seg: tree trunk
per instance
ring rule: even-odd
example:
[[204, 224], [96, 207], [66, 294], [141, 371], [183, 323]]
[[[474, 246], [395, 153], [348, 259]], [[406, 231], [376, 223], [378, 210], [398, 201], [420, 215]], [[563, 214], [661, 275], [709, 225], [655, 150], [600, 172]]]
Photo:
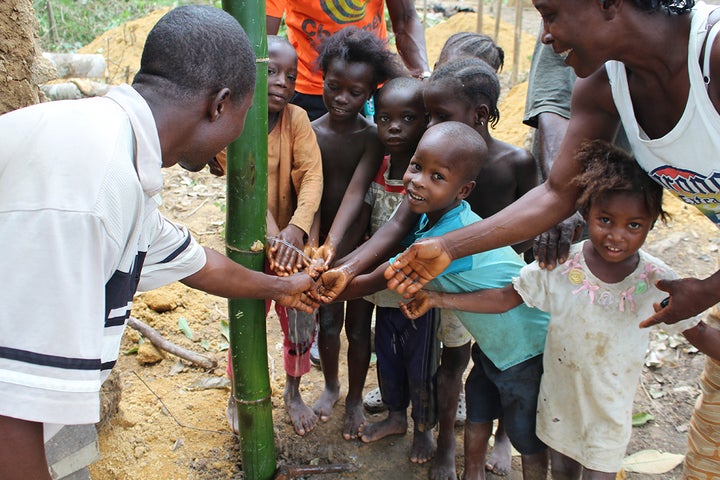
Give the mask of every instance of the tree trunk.
[[[266, 227], [267, 193], [267, 47], [265, 16], [265, 0], [223, 0], [223, 8], [239, 20], [254, 46], [256, 58], [265, 60], [257, 62], [257, 80], [253, 105], [248, 113], [244, 131], [240, 138], [228, 147], [227, 164], [227, 208], [226, 239], [228, 257], [245, 266], [262, 272], [264, 267], [264, 248], [253, 248], [258, 240], [264, 247]], [[232, 356], [233, 390], [238, 410], [244, 478], [251, 480], [265, 480], [273, 477], [276, 465], [270, 382], [268, 374], [265, 310], [264, 300], [229, 300], [230, 341]]]
[[37, 85], [55, 77], [55, 71], [51, 64], [40, 55], [37, 40], [38, 25], [32, 5], [31, 0], [2, 0], [0, 4], [0, 49], [0, 104], [0, 114], [37, 103], [41, 100], [42, 96]]

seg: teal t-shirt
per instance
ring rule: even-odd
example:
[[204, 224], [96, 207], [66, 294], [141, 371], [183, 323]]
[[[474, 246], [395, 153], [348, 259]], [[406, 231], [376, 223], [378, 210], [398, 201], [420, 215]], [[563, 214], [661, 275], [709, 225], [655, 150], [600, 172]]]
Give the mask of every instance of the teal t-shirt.
[[[457, 316], [476, 341], [479, 347], [498, 369], [504, 370], [543, 353], [549, 318], [549, 314], [522, 304], [504, 313], [500, 314], [484, 314], [456, 311]], [[521, 269], [525, 265], [524, 260], [509, 246], [480, 253], [454, 260], [442, 274], [428, 284], [425, 289], [453, 293], [471, 292], [483, 289], [504, 287], [512, 282], [513, 277], [518, 277]], [[435, 225], [427, 229], [428, 219], [426, 215], [422, 215], [412, 236], [413, 241], [428, 237], [435, 237], [482, 220], [470, 208], [468, 203], [464, 201], [458, 206], [441, 217]]]

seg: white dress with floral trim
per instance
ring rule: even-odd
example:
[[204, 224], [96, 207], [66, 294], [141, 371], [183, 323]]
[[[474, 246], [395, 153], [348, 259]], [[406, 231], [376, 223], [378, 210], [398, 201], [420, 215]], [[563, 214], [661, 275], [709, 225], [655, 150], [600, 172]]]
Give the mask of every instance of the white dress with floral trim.
[[[548, 446], [577, 461], [587, 468], [604, 472], [620, 471], [631, 432], [632, 406], [649, 340], [649, 329], [640, 329], [637, 324], [653, 314], [652, 302], [659, 302], [668, 295], [655, 287], [656, 280], [677, 278], [676, 274], [663, 262], [642, 251], [637, 269], [620, 282], [609, 284], [597, 279], [586, 265], [582, 252], [583, 242], [572, 246], [568, 261], [552, 271], [541, 270], [535, 262], [522, 269], [520, 276], [512, 281], [526, 304], [550, 313], [551, 317], [544, 354], [544, 369], [538, 402], [537, 434]], [[700, 318], [693, 318], [662, 329], [673, 333], [681, 332], [697, 324]]]

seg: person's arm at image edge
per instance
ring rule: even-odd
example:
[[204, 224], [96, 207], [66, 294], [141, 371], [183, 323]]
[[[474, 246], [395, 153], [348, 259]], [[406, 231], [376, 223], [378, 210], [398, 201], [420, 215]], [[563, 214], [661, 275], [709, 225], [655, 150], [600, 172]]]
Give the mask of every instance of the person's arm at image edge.
[[419, 76], [424, 72], [429, 71], [424, 28], [417, 14], [414, 2], [410, 0], [387, 0], [386, 2], [393, 32], [395, 36], [397, 50], [404, 63], [412, 75]]
[[416, 243], [403, 253], [386, 273], [389, 288], [412, 294], [443, 271], [452, 260], [480, 252], [518, 243], [531, 238], [553, 226], [574, 212], [578, 190], [571, 183], [574, 177], [581, 172], [581, 167], [574, 159], [574, 153], [583, 141], [594, 139], [611, 140], [617, 130], [618, 120], [604, 71], [598, 71], [587, 79], [576, 82], [572, 103], [573, 116], [554, 165], [547, 180], [498, 213], [482, 221], [448, 233], [440, 237], [424, 239]]

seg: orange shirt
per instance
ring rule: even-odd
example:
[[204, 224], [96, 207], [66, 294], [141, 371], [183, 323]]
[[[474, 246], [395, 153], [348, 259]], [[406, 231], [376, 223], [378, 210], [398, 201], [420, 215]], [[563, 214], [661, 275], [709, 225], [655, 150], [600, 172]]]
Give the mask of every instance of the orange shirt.
[[384, 0], [266, 0], [266, 15], [281, 18], [284, 11], [288, 38], [298, 54], [298, 75], [295, 89], [302, 94], [322, 95], [322, 73], [316, 69], [314, 62], [317, 56], [317, 48], [324, 39], [347, 26], [354, 26], [371, 31], [384, 40], [388, 37], [384, 17]]

